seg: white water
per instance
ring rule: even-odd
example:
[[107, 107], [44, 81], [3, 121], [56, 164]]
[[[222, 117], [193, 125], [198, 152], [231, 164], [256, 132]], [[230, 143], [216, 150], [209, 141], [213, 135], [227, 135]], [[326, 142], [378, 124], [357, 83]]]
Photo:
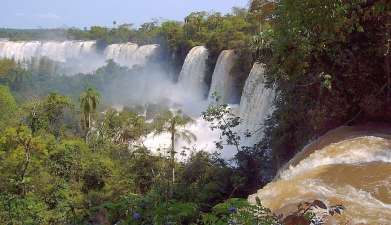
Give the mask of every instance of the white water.
[[390, 145], [384, 144], [387, 140], [380, 137], [367, 136], [365, 137], [360, 137], [347, 140], [332, 144], [328, 146], [321, 151], [318, 151], [310, 155], [305, 159], [301, 161], [298, 165], [291, 166], [280, 174], [280, 179], [290, 179], [316, 167], [333, 165], [338, 164], [355, 164], [375, 162], [380, 162], [391, 163], [391, 152]]
[[206, 68], [206, 63], [208, 56], [208, 50], [203, 46], [197, 46], [192, 49], [188, 54], [184, 62], [184, 64], [180, 73], [178, 81], [179, 88], [181, 88], [187, 92], [189, 92], [193, 95], [200, 99], [204, 98], [204, 95], [207, 90], [207, 86], [205, 82]]
[[[213, 131], [209, 128], [210, 124], [202, 119], [201, 112], [206, 110], [210, 101], [203, 99], [207, 88], [204, 80], [206, 73], [206, 63], [208, 56], [208, 50], [203, 46], [198, 46], [191, 49], [186, 58], [176, 85], [168, 88], [169, 92], [163, 91], [162, 95], [167, 96], [171, 103], [171, 108], [180, 108], [186, 114], [190, 116], [194, 119], [194, 123], [188, 125], [184, 128], [195, 135], [197, 139], [190, 143], [187, 143], [182, 140], [178, 140], [175, 144], [175, 149], [178, 153], [185, 152], [187, 156], [182, 156], [181, 154], [177, 154], [177, 160], [186, 160], [192, 151], [198, 151], [202, 150], [211, 153], [217, 152], [221, 153], [221, 157], [227, 160], [231, 159], [235, 155], [236, 151], [232, 146], [226, 146], [223, 151], [217, 150], [215, 142], [219, 140], [221, 132], [217, 130]], [[233, 83], [230, 79], [229, 72], [232, 68], [233, 62], [236, 58], [233, 51], [224, 51], [220, 56], [213, 78], [218, 92], [222, 91], [228, 101], [230, 88], [225, 88], [224, 85]], [[171, 144], [170, 135], [166, 134], [156, 135], [150, 134], [144, 141], [144, 145], [153, 151], [167, 154], [167, 150]], [[237, 106], [231, 105], [235, 112]], [[226, 79], [223, 82], [219, 82], [219, 79]]]
[[147, 63], [150, 58], [157, 54], [158, 45], [150, 45], [138, 46], [132, 43], [118, 44], [109, 45], [105, 50], [103, 54], [98, 53], [95, 41], [65, 41], [61, 42], [55, 41], [23, 41], [17, 42], [2, 40], [4, 41], [0, 41], [0, 58], [14, 59], [13, 60], [25, 67], [32, 66], [35, 68], [39, 68], [40, 59], [48, 59], [70, 74], [82, 72], [83, 73], [89, 73], [104, 65], [107, 59], [112, 59], [117, 63], [131, 68], [136, 65], [143, 66]]
[[220, 53], [212, 78], [211, 86], [208, 97], [209, 102], [213, 103], [215, 100], [214, 94], [218, 96], [218, 103], [233, 103], [234, 97], [235, 99], [234, 77], [231, 73], [232, 68], [237, 58], [233, 50], [225, 50]]
[[[317, 199], [323, 201], [329, 205], [342, 204], [346, 209], [341, 216], [330, 218], [327, 224], [390, 224], [391, 217], [391, 140], [386, 136], [372, 136], [362, 132], [363, 134], [343, 128], [326, 135], [304, 149], [303, 154], [299, 154], [292, 161], [289, 166], [281, 172], [276, 180], [270, 183], [249, 198], [250, 202], [255, 202], [255, 196], [259, 197], [264, 205], [276, 212], [287, 215], [295, 210], [300, 202]], [[321, 142], [323, 147], [317, 147]], [[330, 140], [335, 143], [327, 144]], [[341, 141], [339, 137], [345, 137]]]
[[52, 41], [44, 42], [37, 41], [25, 42], [17, 42], [5, 41], [0, 43], [0, 58], [4, 58], [13, 59], [18, 62], [22, 62], [30, 60], [34, 57], [40, 58], [41, 57], [46, 57], [54, 61], [61, 62], [65, 62], [69, 59], [79, 59], [95, 54], [95, 41], [72, 41], [56, 42]]
[[266, 118], [272, 113], [273, 109], [274, 90], [265, 87], [265, 65], [256, 63], [253, 67], [247, 80], [246, 81], [241, 98], [240, 105], [239, 114], [241, 121], [240, 129], [242, 133], [250, 133], [252, 137], [245, 138], [243, 144], [246, 145], [251, 146], [258, 143], [261, 139], [264, 131], [263, 126]]
[[143, 66], [147, 64], [148, 60], [156, 54], [159, 45], [149, 45], [139, 46], [133, 43], [125, 43], [123, 44], [114, 44], [110, 45], [106, 48], [104, 53], [106, 60], [111, 59], [115, 62], [121, 65], [131, 68], [136, 65]]
[[[200, 117], [194, 119], [194, 123], [190, 124], [183, 128], [191, 132], [196, 136], [196, 140], [193, 140], [190, 144], [182, 140], [177, 140], [175, 144], [175, 150], [178, 154], [176, 156], [177, 160], [184, 161], [190, 156], [191, 152], [196, 152], [201, 150], [212, 153], [216, 151], [216, 147], [214, 142], [219, 139], [219, 133], [211, 131], [209, 127], [209, 124]], [[170, 149], [171, 143], [170, 134], [166, 133], [160, 135], [154, 136], [154, 134], [149, 134], [144, 141], [144, 145], [156, 153], [160, 153], [163, 155], [168, 155], [168, 150]], [[228, 152], [223, 152], [222, 158], [229, 159], [232, 157], [232, 154]], [[186, 155], [180, 155], [183, 151]]]

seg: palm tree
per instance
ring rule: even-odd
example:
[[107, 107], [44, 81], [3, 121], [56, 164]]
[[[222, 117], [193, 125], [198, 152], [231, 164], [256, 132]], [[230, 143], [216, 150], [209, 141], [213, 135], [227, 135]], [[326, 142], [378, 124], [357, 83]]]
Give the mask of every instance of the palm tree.
[[87, 90], [80, 95], [80, 108], [82, 112], [83, 116], [83, 125], [86, 129], [87, 133], [88, 132], [91, 126], [91, 119], [92, 115], [95, 111], [100, 101], [100, 95], [96, 90], [92, 88], [88, 88]]
[[155, 122], [155, 135], [166, 133], [170, 134], [171, 143], [170, 150], [170, 169], [172, 172], [171, 183], [174, 184], [175, 182], [175, 157], [176, 153], [175, 148], [175, 143], [180, 139], [185, 140], [188, 144], [196, 140], [196, 136], [190, 131], [184, 128], [189, 124], [194, 122], [192, 118], [183, 114], [179, 111], [171, 112], [173, 111], [166, 111], [157, 116], [154, 122]]

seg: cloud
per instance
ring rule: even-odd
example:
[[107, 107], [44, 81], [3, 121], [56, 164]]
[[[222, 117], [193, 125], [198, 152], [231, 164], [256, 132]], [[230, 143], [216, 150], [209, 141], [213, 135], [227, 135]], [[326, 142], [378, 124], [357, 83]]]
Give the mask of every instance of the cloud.
[[44, 19], [55, 20], [60, 19], [60, 16], [56, 15], [58, 14], [52, 13], [43, 13], [41, 14], [36, 14], [35, 17], [40, 19]]

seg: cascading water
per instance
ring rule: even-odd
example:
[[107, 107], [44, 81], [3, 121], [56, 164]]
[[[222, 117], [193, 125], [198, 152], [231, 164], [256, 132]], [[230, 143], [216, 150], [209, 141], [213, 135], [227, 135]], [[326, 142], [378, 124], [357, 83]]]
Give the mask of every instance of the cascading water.
[[258, 143], [261, 139], [263, 134], [263, 124], [265, 120], [272, 112], [273, 108], [274, 90], [269, 88], [266, 88], [265, 83], [265, 65], [256, 63], [253, 67], [247, 80], [246, 81], [241, 98], [240, 104], [239, 115], [242, 121], [240, 127], [241, 133], [248, 133], [252, 136], [243, 139], [245, 143], [241, 143], [245, 145], [251, 146]]
[[232, 68], [237, 58], [233, 50], [225, 50], [220, 53], [212, 78], [212, 81], [210, 89], [208, 98], [210, 102], [214, 102], [217, 94], [218, 99], [218, 103], [232, 103], [235, 97], [235, 91], [234, 78], [231, 73]]
[[198, 46], [191, 49], [186, 58], [183, 66], [179, 76], [178, 82], [179, 88], [181, 88], [188, 93], [190, 92], [193, 96], [195, 96], [201, 100], [204, 96], [205, 92], [207, 89], [205, 81], [206, 69], [206, 63], [208, 56], [208, 50], [203, 46]]
[[104, 53], [107, 60], [110, 59], [119, 64], [131, 68], [136, 65], [140, 66], [144, 66], [152, 56], [154, 56], [159, 46], [157, 45], [149, 45], [139, 46], [133, 43], [126, 43], [124, 44], [114, 44], [110, 45], [106, 48]]
[[[216, 152], [216, 148], [215, 141], [219, 141], [220, 135], [218, 130], [211, 131], [209, 123], [202, 119], [200, 115], [202, 111], [206, 110], [209, 103], [204, 97], [205, 92], [207, 88], [204, 80], [206, 73], [206, 63], [208, 56], [208, 50], [202, 46], [198, 46], [191, 49], [186, 58], [179, 77], [178, 82], [171, 92], [170, 99], [173, 109], [177, 106], [186, 114], [193, 117], [194, 123], [188, 125], [186, 128], [198, 138], [190, 144], [179, 139], [175, 145], [176, 152], [180, 153], [185, 151], [189, 157], [189, 152], [202, 150], [212, 153]], [[155, 152], [159, 149], [161, 154], [169, 149], [171, 142], [169, 133], [156, 136], [150, 134], [144, 142], [144, 145]], [[220, 56], [219, 63], [214, 76], [221, 77], [224, 79], [230, 79], [229, 73], [236, 58], [232, 51], [224, 51]], [[221, 153], [221, 157], [227, 160], [231, 159], [236, 152], [235, 148], [226, 148]], [[218, 87], [218, 91], [223, 90], [227, 100], [228, 99], [230, 88], [225, 89], [224, 85], [228, 82], [224, 82]], [[178, 160], [183, 160], [187, 158], [180, 155], [182, 154], [177, 154]], [[218, 80], [215, 80], [215, 84], [218, 85]]]
[[106, 59], [112, 59], [118, 64], [132, 68], [135, 65], [144, 66], [153, 56], [157, 54], [158, 45], [147, 45], [141, 46], [131, 43], [109, 45], [105, 50], [103, 55], [99, 54], [96, 49], [96, 41], [65, 41], [61, 42], [53, 41], [47, 41], [43, 42], [39, 41], [18, 42], [8, 41], [0, 41], [0, 58], [5, 58], [12, 59], [26, 67], [31, 66], [34, 68], [39, 68], [40, 60], [47, 59], [60, 66], [62, 70], [68, 73], [86, 73], [91, 72], [104, 65]]
[[4, 41], [0, 46], [0, 58], [6, 58], [13, 59], [18, 62], [22, 63], [21, 62], [30, 60], [34, 57], [39, 58], [46, 57], [54, 61], [60, 62], [64, 62], [70, 59], [76, 59], [95, 54], [95, 41], [73, 41], [55, 42], [51, 41], [47, 42], [34, 41], [30, 42], [20, 42]]
[[95, 41], [69, 41], [59, 42], [51, 41], [45, 42], [37, 41], [21, 42], [3, 41], [0, 45], [0, 58], [5, 58], [12, 59], [26, 67], [32, 64], [34, 68], [39, 67], [40, 60], [44, 58], [53, 61], [53, 63], [58, 63], [63, 64], [64, 67], [71, 67], [78, 72], [87, 72], [91, 70], [90, 66], [83, 64], [78, 66], [76, 62], [87, 59], [90, 59], [97, 56], [95, 48]]
[[299, 203], [318, 199], [330, 205], [342, 204], [346, 208], [340, 216], [330, 217], [326, 224], [390, 224], [391, 218], [391, 128], [367, 127], [356, 128], [348, 127], [343, 127], [330, 132], [307, 147], [292, 160], [279, 174], [277, 178], [255, 194], [249, 197], [250, 202], [255, 203], [255, 196], [259, 197], [264, 205], [272, 209], [275, 213], [287, 215], [296, 210]]

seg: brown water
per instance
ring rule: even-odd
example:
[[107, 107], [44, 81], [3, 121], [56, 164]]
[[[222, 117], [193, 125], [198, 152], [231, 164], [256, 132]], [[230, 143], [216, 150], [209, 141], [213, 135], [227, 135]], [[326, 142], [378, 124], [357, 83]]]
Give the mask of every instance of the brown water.
[[337, 216], [329, 219], [328, 224], [365, 224], [374, 225], [379, 224], [383, 225], [391, 224], [391, 131], [382, 127], [373, 126], [356, 128], [345, 127], [334, 130], [307, 147], [299, 154], [279, 173], [278, 178], [253, 195], [249, 197], [250, 202], [254, 202], [256, 196], [260, 197], [265, 206], [271, 208], [274, 212], [286, 215], [295, 210], [300, 202], [318, 199], [330, 205], [343, 204], [346, 208], [341, 217]]

